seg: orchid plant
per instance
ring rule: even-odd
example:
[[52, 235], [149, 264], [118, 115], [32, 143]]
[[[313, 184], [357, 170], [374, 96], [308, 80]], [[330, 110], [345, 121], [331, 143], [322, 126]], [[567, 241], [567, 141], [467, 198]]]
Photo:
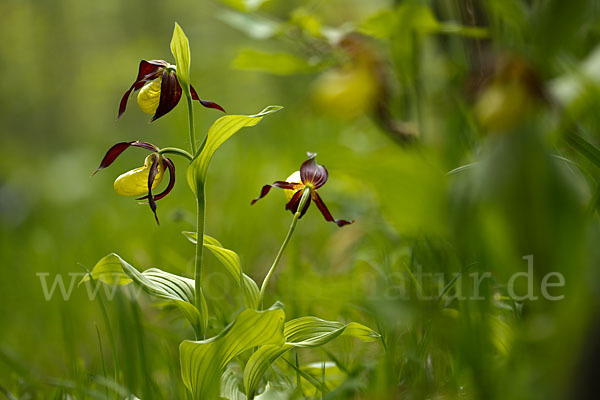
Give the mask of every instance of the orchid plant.
[[[180, 276], [155, 268], [140, 271], [115, 253], [103, 257], [83, 280], [94, 280], [113, 285], [136, 284], [152, 297], [173, 303], [189, 322], [196, 336], [179, 344], [182, 380], [194, 399], [220, 399], [258, 398], [264, 392], [275, 390], [265, 377], [265, 372], [289, 350], [310, 347], [318, 347], [340, 336], [354, 337], [366, 342], [378, 340], [380, 334], [365, 326], [354, 322], [346, 323], [322, 320], [312, 315], [286, 321], [283, 305], [278, 303], [263, 310], [263, 299], [266, 288], [297, 223], [313, 201], [326, 219], [342, 227], [352, 222], [334, 219], [316, 190], [328, 181], [327, 169], [315, 161], [316, 154], [309, 154], [309, 159], [286, 181], [277, 181], [262, 188], [260, 195], [253, 203], [267, 194], [271, 187], [283, 188], [290, 199], [285, 208], [293, 213], [291, 226], [270, 270], [259, 288], [255, 280], [243, 272], [239, 256], [205, 233], [206, 188], [205, 181], [212, 156], [221, 145], [242, 128], [256, 125], [266, 116], [280, 110], [281, 106], [270, 106], [255, 115], [226, 115], [216, 120], [197, 149], [194, 126], [193, 100], [198, 100], [203, 106], [224, 111], [218, 104], [200, 99], [190, 83], [190, 52], [188, 38], [176, 23], [170, 47], [177, 65], [172, 65], [165, 61], [142, 61], [135, 82], [126, 92], [119, 105], [119, 118], [123, 113], [132, 92], [138, 91], [137, 102], [144, 113], [152, 114], [154, 121], [172, 110], [184, 95], [188, 106], [190, 151], [173, 147], [162, 147], [139, 140], [117, 143], [108, 150], [96, 172], [108, 167], [128, 148], [137, 147], [149, 151], [142, 166], [121, 175], [115, 180], [114, 189], [120, 195], [137, 196], [137, 200], [147, 202], [158, 224], [157, 201], [168, 195], [175, 183], [175, 166], [169, 156], [180, 156], [188, 160], [187, 180], [197, 201], [197, 230], [183, 233], [196, 246], [193, 278]], [[201, 275], [205, 248], [216, 256], [236, 282], [242, 294], [244, 310], [230, 317], [230, 324], [215, 336], [207, 338], [210, 311], [205, 300]], [[154, 194], [167, 171], [169, 175], [169, 181], [164, 191]], [[323, 383], [308, 379], [316, 392]], [[232, 369], [229, 364], [234, 359], [238, 359], [238, 369]], [[281, 390], [290, 392], [298, 389], [292, 385]]]

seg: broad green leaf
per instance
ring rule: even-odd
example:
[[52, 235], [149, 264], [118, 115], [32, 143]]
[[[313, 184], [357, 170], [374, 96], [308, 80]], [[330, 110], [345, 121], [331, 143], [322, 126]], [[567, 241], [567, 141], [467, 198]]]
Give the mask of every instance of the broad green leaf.
[[286, 338], [286, 342], [292, 342], [298, 347], [314, 347], [322, 345], [328, 342], [339, 335], [352, 336], [366, 342], [370, 342], [379, 339], [380, 335], [376, 332], [361, 324], [354, 322], [348, 324], [344, 324], [336, 321], [327, 321], [311, 316], [306, 316], [286, 322], [284, 332]]
[[242, 49], [232, 63], [233, 68], [241, 70], [251, 70], [264, 72], [279, 75], [288, 75], [310, 73], [317, 71], [320, 66], [309, 61], [291, 54], [282, 52], [278, 53], [267, 53], [250, 49]]
[[208, 322], [208, 312], [204, 296], [201, 300], [202, 310], [198, 310], [195, 306], [194, 280], [169, 273], [156, 268], [151, 268], [141, 273], [115, 253], [111, 253], [100, 260], [93, 268], [90, 275], [86, 275], [80, 283], [93, 279], [109, 285], [125, 285], [132, 282], [150, 295], [160, 299], [172, 301], [190, 322], [197, 335], [201, 335], [206, 329]]
[[108, 285], [126, 285], [132, 281], [124, 271], [122, 266], [120, 257], [115, 254], [109, 254], [97, 262], [90, 274], [86, 274], [80, 282], [80, 286], [83, 283], [92, 279], [102, 282]]
[[213, 155], [220, 146], [243, 127], [249, 127], [258, 124], [264, 116], [284, 108], [280, 106], [269, 106], [259, 113], [255, 115], [245, 116], [247, 115], [229, 115], [219, 118], [210, 128], [204, 145], [189, 166], [187, 172], [187, 176], [188, 182], [193, 192], [197, 195], [199, 187], [203, 190], [204, 184], [208, 167]]
[[171, 50], [176, 62], [177, 68], [177, 76], [182, 89], [186, 95], [189, 94], [190, 74], [190, 69], [191, 57], [188, 39], [179, 25], [175, 23], [172, 39], [170, 44]]
[[[215, 257], [220, 261], [242, 289], [244, 304], [246, 308], [256, 310], [258, 305], [259, 290], [255, 281], [247, 275], [243, 273], [239, 256], [233, 251], [225, 248], [218, 240], [204, 234], [204, 247], [210, 250]], [[182, 232], [194, 245], [197, 241], [197, 234], [194, 232]]]
[[234, 321], [217, 336], [203, 341], [185, 341], [180, 344], [180, 354], [182, 377], [184, 383], [191, 392], [194, 399], [213, 399], [218, 398], [220, 387], [221, 376], [227, 364], [235, 357], [246, 351], [258, 346], [269, 345], [280, 345], [284, 344], [283, 328], [285, 315], [282, 309], [272, 309], [260, 312], [251, 310], [243, 310]]
[[306, 316], [286, 322], [284, 329], [284, 333], [286, 341], [284, 345], [263, 345], [249, 358], [244, 371], [244, 386], [249, 399], [252, 399], [263, 375], [273, 362], [292, 348], [308, 348], [321, 346], [340, 336], [347, 336], [354, 337], [366, 342], [377, 340], [381, 336], [366, 326], [354, 322], [347, 324], [331, 321], [327, 321], [311, 316]]

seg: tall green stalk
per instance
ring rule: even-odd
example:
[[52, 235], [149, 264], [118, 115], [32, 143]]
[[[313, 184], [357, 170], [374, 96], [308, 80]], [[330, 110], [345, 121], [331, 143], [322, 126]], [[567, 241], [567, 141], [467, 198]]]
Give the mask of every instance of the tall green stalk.
[[201, 285], [201, 275], [203, 256], [203, 241], [205, 218], [205, 195], [204, 184], [197, 186], [197, 235], [194, 273], [195, 287], [195, 296], [196, 306], [201, 312], [202, 308], [202, 299], [203, 297]]
[[266, 288], [275, 269], [278, 264], [285, 249], [291, 238], [296, 226], [297, 222], [301, 215], [301, 212], [309, 198], [311, 189], [307, 187], [305, 188], [300, 201], [296, 212], [293, 217], [290, 227], [286, 236], [280, 248], [272, 265], [264, 279], [260, 291], [258, 302], [259, 307], [263, 308], [263, 300]]
[[189, 133], [190, 144], [192, 152], [192, 156], [196, 156], [196, 150], [195, 131], [194, 126], [193, 105], [191, 95], [189, 88], [186, 92], [187, 105], [188, 111]]
[[[197, 204], [197, 229], [196, 227], [197, 238], [194, 263], [194, 281], [195, 305], [198, 310], [203, 312], [203, 298], [201, 282], [201, 276], [203, 256], [203, 240], [205, 220], [205, 194], [204, 185], [198, 183], [196, 194]], [[188, 108], [189, 130], [190, 143], [192, 152], [190, 162], [196, 154], [196, 141], [194, 127], [194, 122], [193, 105], [191, 95], [188, 89], [186, 96]]]

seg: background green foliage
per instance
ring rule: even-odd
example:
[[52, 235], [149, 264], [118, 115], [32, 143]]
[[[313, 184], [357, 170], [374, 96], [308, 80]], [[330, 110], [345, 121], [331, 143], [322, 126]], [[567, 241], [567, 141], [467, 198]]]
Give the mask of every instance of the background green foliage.
[[[599, 232], [598, 219], [600, 154], [594, 144], [600, 143], [600, 6], [593, 0], [277, 1], [39, 1], [5, 0], [0, 5], [1, 122], [0, 193], [0, 393], [9, 392], [17, 398], [104, 398], [107, 392], [133, 393], [142, 399], [186, 397], [179, 369], [178, 345], [183, 338], [193, 338], [192, 328], [174, 311], [157, 309], [147, 296], [132, 302], [127, 290], [119, 290], [112, 301], [90, 301], [82, 284], [66, 302], [57, 294], [46, 302], [37, 273], [60, 274], [79, 273], [113, 250], [141, 270], [153, 267], [190, 277], [193, 269], [193, 248], [180, 231], [194, 231], [196, 205], [185, 179], [185, 161], [174, 159], [179, 173], [173, 194], [158, 202], [161, 227], [157, 227], [148, 208], [114, 194], [111, 183], [119, 173], [141, 165], [142, 150], [131, 149], [108, 169], [90, 178], [105, 151], [116, 141], [143, 140], [162, 146], [188, 147], [186, 109], [181, 105], [152, 125], [131, 99], [125, 116], [115, 123], [119, 99], [135, 78], [140, 58], [171, 60], [169, 45], [174, 20], [184, 27], [192, 51], [191, 80], [201, 98], [213, 100], [233, 114], [251, 114], [273, 103], [286, 108], [227, 142], [214, 157], [207, 179], [207, 234], [239, 254], [244, 272], [261, 283], [292, 218], [284, 209], [284, 194], [275, 193], [250, 208], [262, 184], [288, 177], [312, 150], [329, 170], [331, 180], [319, 191], [335, 217], [357, 220], [355, 224], [339, 230], [313, 209], [301, 220], [265, 301], [281, 300], [288, 320], [309, 314], [331, 321], [357, 321], [381, 332], [383, 340], [370, 345], [344, 336], [318, 350], [293, 350], [267, 374], [272, 383], [301, 383], [305, 395], [328, 398], [396, 399], [448, 398], [517, 399], [586, 398], [599, 352]], [[334, 74], [351, 65], [334, 40], [350, 32], [361, 32], [366, 49], [382, 63], [391, 117], [420, 135], [415, 142], [399, 146], [398, 132], [382, 122], [365, 94], [380, 82], [372, 76], [349, 82]], [[242, 308], [242, 297], [217, 259], [207, 252], [204, 282], [214, 335]], [[513, 273], [525, 270], [525, 255], [534, 255], [534, 288], [539, 300], [514, 303], [504, 288]], [[453, 273], [492, 272], [480, 289], [485, 301], [458, 301]], [[543, 299], [539, 290], [544, 274], [554, 271], [564, 274], [566, 286], [549, 290], [566, 297], [557, 303]], [[220, 116], [219, 112], [195, 107], [198, 137]], [[417, 272], [445, 273], [443, 282], [413, 280]], [[508, 71], [527, 71], [508, 78], [497, 71], [508, 62]], [[472, 295], [471, 280], [463, 281], [462, 294]], [[541, 81], [551, 104], [535, 90]], [[516, 291], [527, 290], [522, 279]], [[298, 389], [287, 397], [301, 398]]]

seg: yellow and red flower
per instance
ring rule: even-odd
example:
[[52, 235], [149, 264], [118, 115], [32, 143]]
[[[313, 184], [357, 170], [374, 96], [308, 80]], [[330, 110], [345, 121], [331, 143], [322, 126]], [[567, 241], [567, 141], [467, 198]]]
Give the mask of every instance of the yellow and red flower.
[[[121, 100], [119, 108], [118, 119], [124, 113], [131, 93], [135, 91], [139, 90], [137, 101], [139, 106], [142, 111], [148, 114], [153, 114], [152, 121], [156, 120], [170, 111], [177, 105], [181, 98], [182, 93], [182, 89], [179, 83], [176, 72], [176, 66], [168, 63], [162, 60], [141, 60], [137, 78], [130, 88], [126, 91]], [[217, 109], [224, 112], [226, 111], [219, 105], [211, 101], [201, 100], [194, 88], [190, 85], [191, 96], [193, 100], [198, 100], [204, 107]]]
[[351, 224], [355, 221], [337, 220], [333, 218], [327, 207], [316, 191], [328, 181], [328, 172], [325, 166], [318, 164], [315, 159], [316, 153], [307, 153], [309, 159], [302, 164], [299, 171], [294, 172], [288, 179], [288, 181], [276, 181], [272, 184], [263, 186], [259, 196], [250, 203], [253, 204], [268, 194], [272, 187], [284, 189], [289, 200], [285, 208], [294, 214], [297, 212], [304, 190], [308, 188], [310, 191], [310, 196], [300, 213], [300, 218], [305, 214], [312, 200], [316, 205], [326, 220], [335, 223], [340, 227]]
[[[121, 142], [114, 145], [108, 150], [94, 174], [103, 169], [111, 165], [121, 153], [131, 146], [139, 147], [153, 152], [145, 158], [144, 165], [120, 175], [114, 182], [114, 188], [117, 194], [125, 196], [141, 196], [136, 200], [147, 200], [150, 207], [154, 214], [156, 220], [158, 224], [159, 222], [156, 211], [157, 209], [156, 202], [166, 196], [173, 189], [175, 182], [175, 167], [172, 161], [168, 158], [160, 154], [160, 149], [156, 146], [147, 142], [135, 141], [129, 142]], [[169, 170], [169, 182], [165, 190], [155, 195], [151, 192], [161, 183], [165, 170]]]

